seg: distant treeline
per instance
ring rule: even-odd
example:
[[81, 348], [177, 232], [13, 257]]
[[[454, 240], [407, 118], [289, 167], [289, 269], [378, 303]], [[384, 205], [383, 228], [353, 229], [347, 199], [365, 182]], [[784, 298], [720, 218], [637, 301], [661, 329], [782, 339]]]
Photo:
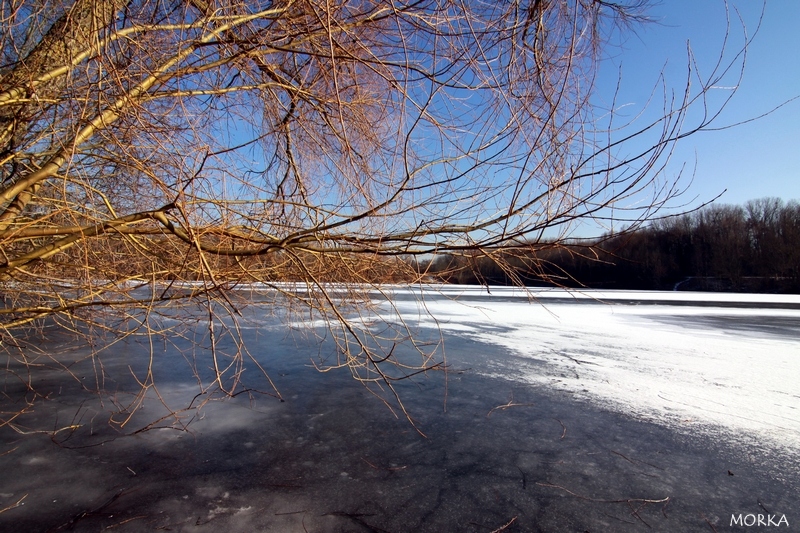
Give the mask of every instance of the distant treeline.
[[420, 265], [428, 275], [444, 282], [474, 284], [505, 285], [514, 284], [623, 289], [694, 290], [800, 293], [800, 204], [775, 198], [751, 200], [743, 206], [712, 205], [689, 214], [657, 220], [646, 227], [618, 235], [607, 234], [597, 239], [556, 246], [541, 243], [530, 248], [497, 256], [487, 255], [440, 256]]

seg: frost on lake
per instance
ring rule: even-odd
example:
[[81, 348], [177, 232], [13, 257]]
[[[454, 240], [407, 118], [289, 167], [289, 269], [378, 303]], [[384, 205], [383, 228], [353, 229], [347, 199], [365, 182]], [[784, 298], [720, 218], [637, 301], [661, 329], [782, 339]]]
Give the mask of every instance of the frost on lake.
[[687, 431], [722, 432], [726, 439], [776, 446], [790, 453], [800, 442], [800, 296], [687, 293], [588, 291], [580, 292], [536, 291], [526, 294], [519, 290], [496, 288], [446, 287], [443, 293], [424, 298], [424, 312], [413, 298], [401, 298], [396, 308], [404, 317], [415, 316], [419, 326], [439, 327], [448, 335], [465, 336], [503, 349], [489, 356], [484, 373], [502, 378], [565, 391], [605, 407]]

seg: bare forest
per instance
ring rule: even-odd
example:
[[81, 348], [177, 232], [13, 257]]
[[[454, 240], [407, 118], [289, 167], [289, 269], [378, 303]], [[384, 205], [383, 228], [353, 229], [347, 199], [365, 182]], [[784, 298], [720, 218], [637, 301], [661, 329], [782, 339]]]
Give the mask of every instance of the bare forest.
[[744, 206], [715, 204], [691, 213], [660, 219], [634, 231], [618, 234], [608, 233], [598, 238], [576, 240], [570, 243], [558, 243], [549, 248], [544, 240], [534, 252], [508, 253], [505, 259], [510, 268], [499, 270], [494, 263], [473, 254], [469, 257], [444, 255], [423, 263], [420, 269], [436, 280], [449, 283], [544, 286], [583, 288], [658, 290], [696, 290], [742, 292], [800, 293], [800, 206], [795, 200], [787, 203], [778, 198], [763, 198], [747, 202]]

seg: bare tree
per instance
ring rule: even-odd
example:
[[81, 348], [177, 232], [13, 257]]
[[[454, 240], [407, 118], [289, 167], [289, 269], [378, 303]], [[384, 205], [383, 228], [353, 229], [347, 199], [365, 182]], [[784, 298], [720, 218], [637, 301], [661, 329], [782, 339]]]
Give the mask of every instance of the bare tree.
[[[349, 367], [355, 377], [393, 394], [392, 381], [438, 364], [421, 345], [417, 362], [400, 361], [392, 350], [409, 331], [376, 334], [368, 320], [356, 320], [347, 302], [366, 300], [365, 286], [380, 290], [384, 281], [420, 282], [414, 259], [442, 253], [489, 258], [502, 270], [509, 249], [534, 249], [546, 235], [550, 247], [566, 237], [573, 221], [622, 216], [631, 228], [656, 213], [680, 193], [674, 177], [663, 175], [664, 165], [676, 140], [707, 127], [720, 111], [706, 99], [710, 87], [737, 70], [742, 54], [700, 77], [689, 54], [685, 91], [676, 93], [662, 85], [663, 112], [649, 123], [619, 124], [615, 101], [600, 106], [593, 98], [598, 65], [610, 36], [645, 17], [640, 2], [535, 0], [507, 2], [455, 0], [382, 1], [238, 0], [1, 0], [0, 51], [0, 277], [5, 305], [0, 314], [4, 350], [24, 363], [23, 337], [47, 320], [87, 335], [149, 333], [149, 312], [187, 300], [201, 303], [209, 316], [213, 378], [201, 388], [235, 395], [246, 356], [241, 346], [224, 356], [213, 349], [222, 329], [221, 312], [235, 316], [239, 305], [230, 289], [238, 284], [258, 282], [282, 295], [282, 306], [310, 309], [329, 323], [341, 355], [335, 366]], [[143, 379], [142, 395], [155, 385]]]

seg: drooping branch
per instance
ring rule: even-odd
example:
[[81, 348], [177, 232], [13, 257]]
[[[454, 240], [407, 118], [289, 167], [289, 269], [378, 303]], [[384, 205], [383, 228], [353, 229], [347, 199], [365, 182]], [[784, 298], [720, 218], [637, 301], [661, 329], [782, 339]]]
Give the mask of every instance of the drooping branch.
[[[8, 15], [0, 32], [0, 286], [4, 303], [0, 330], [7, 337], [43, 318], [124, 332], [91, 314], [100, 309], [145, 308], [144, 330], [151, 310], [185, 298], [204, 306], [211, 336], [219, 310], [236, 314], [228, 289], [245, 283], [275, 291], [283, 305], [308, 310], [308, 317], [324, 317], [342, 353], [341, 363], [370, 385], [381, 385], [394, 403], [393, 379], [436, 367], [432, 353], [415, 344], [408, 324], [387, 324], [385, 337], [366, 316], [373, 304], [364, 286], [380, 291], [380, 282], [421, 282], [427, 279], [424, 261], [453, 260], [445, 270], [459, 273], [484, 262], [522, 284], [517, 264], [544, 275], [550, 271], [535, 252], [566, 245], [572, 223], [624, 217], [632, 228], [670, 206], [682, 188], [664, 169], [677, 141], [710, 127], [720, 111], [706, 97], [711, 87], [741, 74], [742, 55], [721, 56], [712, 72], [700, 80], [689, 51], [686, 76], [676, 91], [658, 79], [660, 113], [620, 127], [617, 110], [595, 105], [597, 70], [609, 36], [642, 19], [641, 2], [483, 2], [463, 0], [367, 1], [175, 0], [64, 0], [51, 13], [32, 0], [20, 0], [21, 9]], [[227, 395], [239, 378], [242, 349], [238, 343], [233, 365], [226, 365], [213, 353], [214, 382]], [[407, 338], [420, 357], [417, 369], [400, 360], [394, 347]], [[151, 306], [139, 296], [149, 289]]]

